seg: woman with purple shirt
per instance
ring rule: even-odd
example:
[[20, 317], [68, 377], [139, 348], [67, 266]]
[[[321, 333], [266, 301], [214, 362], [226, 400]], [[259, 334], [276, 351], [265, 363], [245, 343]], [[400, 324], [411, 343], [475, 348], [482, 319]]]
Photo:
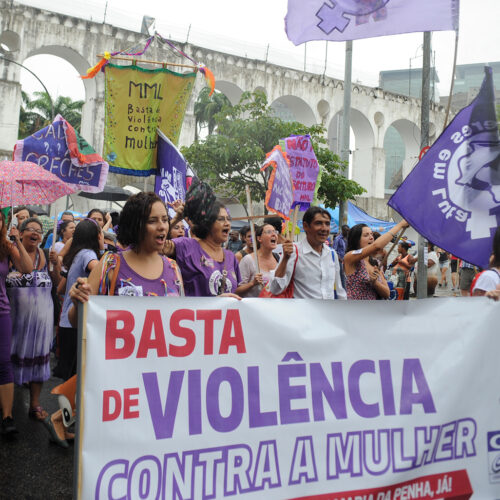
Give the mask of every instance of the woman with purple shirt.
[[[160, 255], [169, 230], [169, 220], [165, 205], [155, 193], [145, 193], [141, 192], [129, 198], [122, 211], [121, 220], [127, 222], [118, 226], [118, 239], [127, 249], [121, 252], [119, 256], [108, 254], [99, 263], [89, 276], [88, 283], [82, 278], [73, 285], [69, 293], [74, 305], [80, 302], [87, 302], [89, 295], [104, 294], [135, 296], [179, 296], [183, 294], [182, 278], [175, 262]], [[76, 324], [76, 308], [72, 307], [69, 312], [69, 320]]]
[[15, 238], [16, 247], [6, 238], [7, 230], [4, 213], [0, 211], [0, 405], [2, 413], [1, 431], [2, 435], [10, 436], [18, 432], [12, 417], [12, 409], [14, 396], [13, 371], [11, 361], [11, 337], [12, 331], [9, 300], [6, 291], [6, 277], [8, 273], [9, 261], [13, 262], [16, 267], [24, 273], [30, 273], [33, 269], [33, 264], [31, 259], [22, 245], [19, 238], [19, 234], [16, 228], [11, 229], [11, 236]]
[[[73, 305], [68, 312], [68, 319], [74, 327], [77, 323], [77, 304], [87, 302], [91, 295], [163, 296], [175, 297], [183, 295], [182, 278], [175, 263], [160, 254], [167, 237], [169, 226], [169, 221], [165, 205], [157, 195], [151, 192], [145, 193], [141, 192], [130, 197], [123, 208], [118, 229], [117, 238], [126, 249], [116, 254], [107, 253], [92, 271], [88, 278], [78, 278], [68, 291]], [[68, 434], [63, 427], [60, 410], [46, 420], [46, 425], [54, 442], [63, 447], [67, 447]]]
[[225, 249], [221, 246], [227, 241], [231, 227], [231, 219], [224, 205], [215, 200], [215, 196], [207, 184], [200, 182], [193, 182], [187, 194], [183, 214], [192, 224], [191, 231], [195, 238], [182, 237], [173, 239], [164, 246], [169, 256], [174, 256], [183, 276], [186, 296], [229, 296], [241, 298], [234, 293], [241, 280], [239, 266], [235, 256], [231, 251]]

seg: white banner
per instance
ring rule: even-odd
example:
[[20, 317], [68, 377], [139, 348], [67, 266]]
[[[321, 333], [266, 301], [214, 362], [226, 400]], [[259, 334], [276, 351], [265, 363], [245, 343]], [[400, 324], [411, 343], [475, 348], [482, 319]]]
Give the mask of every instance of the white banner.
[[76, 490], [80, 499], [173, 499], [221, 498], [227, 496], [252, 499], [303, 498], [378, 500], [500, 498], [500, 305], [483, 298], [434, 299], [405, 302], [341, 302], [306, 300], [195, 298], [92, 297], [86, 308], [83, 337], [81, 385], [84, 395], [79, 410], [80, 428]]

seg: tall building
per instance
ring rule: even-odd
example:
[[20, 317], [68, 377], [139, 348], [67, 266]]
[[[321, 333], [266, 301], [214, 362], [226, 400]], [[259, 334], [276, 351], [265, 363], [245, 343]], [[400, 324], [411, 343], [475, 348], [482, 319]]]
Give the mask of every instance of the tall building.
[[[379, 87], [384, 90], [402, 95], [418, 98], [421, 98], [422, 78], [422, 68], [410, 68], [406, 69], [383, 71], [379, 72]], [[439, 93], [437, 87], [439, 80], [437, 73], [432, 67], [430, 78], [430, 93], [432, 101], [439, 102]]]
[[[498, 62], [457, 65], [455, 73], [455, 77], [452, 101], [452, 109], [456, 112], [469, 104], [478, 93], [482, 82], [484, 78], [484, 67], [487, 65], [492, 67], [493, 71], [493, 79], [497, 104], [500, 104], [500, 62]], [[441, 98], [441, 104], [446, 105], [448, 100], [448, 96]]]

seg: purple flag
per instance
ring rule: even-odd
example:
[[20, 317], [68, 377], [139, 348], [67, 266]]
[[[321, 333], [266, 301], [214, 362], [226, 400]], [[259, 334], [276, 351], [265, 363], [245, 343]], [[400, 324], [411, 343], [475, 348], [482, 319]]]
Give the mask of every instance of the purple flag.
[[288, 0], [288, 9], [285, 21], [285, 27], [288, 38], [296, 45], [313, 40], [323, 40], [340, 41], [374, 37], [410, 32], [452, 30], [458, 29], [459, 0]]
[[[187, 163], [183, 156], [174, 144], [158, 129], [158, 136], [157, 167], [158, 173], [155, 179], [155, 191], [166, 204], [173, 202], [179, 199], [185, 201]], [[174, 216], [174, 212], [172, 208], [168, 208], [170, 216]]]
[[492, 248], [493, 235], [500, 221], [500, 143], [495, 111], [495, 99], [491, 67], [486, 67], [484, 80], [478, 95], [469, 106], [462, 109], [411, 172], [387, 203], [398, 212], [420, 233], [433, 243], [464, 260], [481, 267], [487, 267]]
[[266, 160], [260, 170], [265, 170], [269, 165], [273, 165], [273, 171], [269, 179], [267, 193], [266, 191], [265, 205], [268, 209], [285, 219], [290, 219], [289, 214], [292, 207], [294, 194], [293, 185], [291, 177], [289, 165], [285, 155], [280, 146], [275, 146], [271, 152], [267, 156]]
[[312, 145], [310, 135], [294, 135], [282, 140], [290, 165], [290, 170], [294, 188], [294, 202], [292, 206], [299, 205], [301, 211], [305, 211], [313, 202], [317, 178], [319, 173], [319, 166]]

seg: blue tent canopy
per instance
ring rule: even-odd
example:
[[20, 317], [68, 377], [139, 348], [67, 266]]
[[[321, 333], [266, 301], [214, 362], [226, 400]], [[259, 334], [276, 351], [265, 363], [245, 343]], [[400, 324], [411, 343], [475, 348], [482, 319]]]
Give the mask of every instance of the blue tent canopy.
[[[372, 231], [376, 231], [382, 234], [393, 228], [397, 223], [384, 221], [371, 216], [352, 203], [348, 201], [348, 209], [347, 224], [351, 227], [357, 224], [362, 223], [370, 227]], [[331, 226], [330, 233], [339, 233], [339, 206], [334, 209], [328, 208], [325, 209], [331, 214]], [[301, 220], [298, 224], [302, 232], [303, 229]], [[326, 208], [323, 205], [322, 208]]]

